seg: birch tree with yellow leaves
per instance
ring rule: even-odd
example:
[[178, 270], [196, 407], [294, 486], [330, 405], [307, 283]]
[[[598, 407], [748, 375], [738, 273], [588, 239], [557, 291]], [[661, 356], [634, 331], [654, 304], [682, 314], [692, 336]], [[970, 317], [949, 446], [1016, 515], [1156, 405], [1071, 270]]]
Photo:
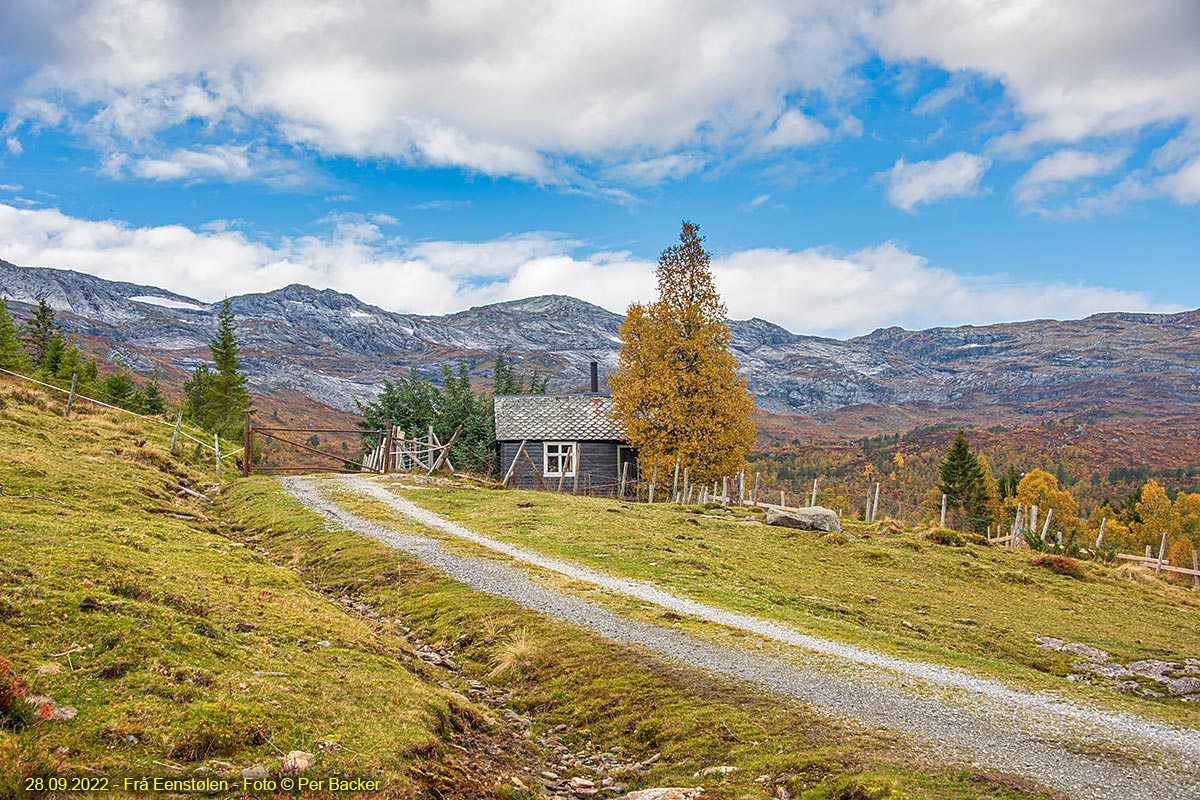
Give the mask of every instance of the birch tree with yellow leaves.
[[742, 469], [757, 432], [750, 416], [753, 406], [746, 380], [737, 375], [738, 364], [729, 349], [731, 334], [725, 322], [726, 310], [717, 292], [710, 269], [710, 258], [696, 224], [683, 222], [678, 243], [662, 251], [657, 270], [658, 299], [649, 305], [631, 304], [620, 332], [622, 339], [617, 373], [610, 378], [615, 415], [625, 427], [630, 444], [638, 448], [642, 475], [647, 478], [656, 456], [661, 462], [660, 483], [678, 456], [694, 483], [707, 482]]

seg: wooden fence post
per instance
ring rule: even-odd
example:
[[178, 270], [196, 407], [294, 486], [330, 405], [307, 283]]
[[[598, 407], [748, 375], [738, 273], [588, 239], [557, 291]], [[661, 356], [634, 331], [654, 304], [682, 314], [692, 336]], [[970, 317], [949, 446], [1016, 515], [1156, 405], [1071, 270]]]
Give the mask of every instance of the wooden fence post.
[[819, 478], [814, 478], [813, 482], [813, 486], [811, 499], [810, 506], [814, 507], [817, 505], [818, 483]]
[[68, 400], [66, 408], [65, 417], [69, 418], [71, 414], [72, 409], [76, 394], [77, 378], [77, 373], [73, 371], [72, 375]]
[[655, 487], [657, 479], [658, 457], [656, 453], [653, 464], [652, 477], [648, 493], [648, 503], [654, 504]]
[[628, 476], [629, 461], [625, 461], [623, 464], [619, 488], [619, 499], [623, 500], [625, 499], [626, 487]]
[[182, 417], [183, 412], [181, 408], [178, 413], [172, 436], [170, 449], [173, 453], [176, 448], [177, 442], [181, 427]]
[[1040, 535], [1043, 542], [1047, 541], [1046, 537], [1053, 514], [1054, 509], [1051, 506], [1048, 510], [1042, 530]]
[[[1199, 572], [1200, 572], [1200, 557], [1195, 549], [1193, 549], [1193, 570]], [[1194, 587], [1200, 589], [1200, 575], [1193, 575]]]
[[675, 462], [672, 497], [674, 503], [680, 503], [679, 485], [680, 469], [680, 457], [677, 455]]
[[946, 525], [947, 497], [943, 492], [941, 503], [941, 508], [940, 527], [944, 529]]
[[878, 512], [879, 495], [881, 487], [881, 483], [877, 483], [874, 496], [874, 500], [872, 508], [871, 521], [875, 523]]
[[386, 474], [391, 472], [393, 468], [393, 450], [394, 422], [389, 420], [387, 423], [384, 444], [385, 451], [384, 456], [383, 472]]
[[244, 422], [244, 426], [242, 470], [243, 477], [248, 477], [250, 473], [250, 467], [251, 441], [252, 435], [249, 415], [247, 415]]
[[780, 492], [780, 507], [786, 507], [785, 498], [785, 490], [781, 489]]
[[219, 435], [214, 432], [214, 446], [215, 464], [217, 476], [221, 477], [221, 463], [219, 445]]
[[1167, 538], [1167, 534], [1165, 531], [1162, 536], [1159, 553], [1155, 570], [1156, 574], [1161, 574], [1161, 570], [1165, 552], [1165, 546]]
[[751, 499], [751, 504], [756, 506], [759, 495], [759, 487], [760, 473], [756, 471], [754, 484]]
[[[728, 476], [722, 476], [721, 483], [721, 492], [722, 504], [728, 506]], [[714, 494], [715, 492], [715, 485], [714, 487]]]
[[1098, 552], [1099, 551], [1104, 538], [1107, 520], [1108, 518], [1104, 517], [1101, 524], [1099, 534], [1096, 541], [1095, 548]]
[[683, 491], [685, 498], [685, 504], [691, 504], [689, 503], [691, 496], [691, 487], [689, 481], [689, 468], [684, 466], [683, 475]]
[[740, 472], [738, 478], [738, 492], [739, 506], [745, 506], [745, 469], [743, 468]]

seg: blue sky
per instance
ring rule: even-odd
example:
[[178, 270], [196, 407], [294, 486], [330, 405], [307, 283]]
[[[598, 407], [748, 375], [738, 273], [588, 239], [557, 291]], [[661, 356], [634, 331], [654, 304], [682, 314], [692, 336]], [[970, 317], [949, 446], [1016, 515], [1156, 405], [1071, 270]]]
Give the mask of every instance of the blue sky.
[[1200, 6], [1191, 0], [1131, 4], [1115, 0], [788, 0], [784, 2], [461, 2], [331, 4], [315, 2], [89, 2], [50, 4], [10, 0], [0, 7], [0, 258], [22, 265], [60, 267], [162, 287], [205, 300], [299, 282], [346, 291], [387, 309], [432, 314], [541, 293], [568, 293], [617, 311], [653, 296], [655, 259], [685, 218], [700, 224], [714, 255], [713, 270], [732, 317], [760, 316], [800, 333], [851, 336], [889, 325], [919, 327], [1200, 306], [1195, 256], [1200, 235]]

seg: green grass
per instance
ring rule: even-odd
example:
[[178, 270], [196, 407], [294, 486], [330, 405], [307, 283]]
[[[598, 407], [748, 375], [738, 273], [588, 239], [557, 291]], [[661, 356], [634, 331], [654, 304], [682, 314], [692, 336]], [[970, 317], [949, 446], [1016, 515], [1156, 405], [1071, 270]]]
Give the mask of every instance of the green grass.
[[[211, 504], [178, 493], [181, 486], [207, 491], [216, 480], [206, 466], [167, 452], [164, 434], [99, 413], [62, 420], [57, 402], [0, 381], [0, 483], [9, 495], [35, 494], [61, 501], [0, 497], [0, 654], [13, 663], [11, 677], [79, 712], [75, 719], [0, 729], [0, 796], [17, 796], [25, 777], [60, 775], [170, 775], [164, 763], [190, 769], [213, 760], [277, 767], [283, 752], [297, 749], [319, 754], [315, 774], [382, 778], [387, 796], [532, 797], [536, 791], [515, 789], [514, 775], [533, 788], [532, 776], [547, 763], [535, 740], [564, 724], [560, 735], [573, 750], [622, 746], [632, 759], [662, 754], [646, 774], [623, 778], [630, 788], [705, 783], [712, 798], [769, 797], [776, 779], [801, 798], [1025, 798], [1050, 796], [1012, 777], [933, 765], [889, 734], [841, 725], [748, 687], [687, 671], [469, 589], [378, 543], [331, 528], [266, 478], [228, 481]], [[508, 735], [493, 711], [467, 698], [463, 678], [484, 681], [511, 707], [534, 720], [532, 741]], [[463, 676], [419, 664], [401, 633], [452, 650]], [[364, 619], [326, 598], [344, 595], [369, 604], [381, 618]], [[722, 763], [740, 767], [730, 776], [693, 779], [693, 772]]]
[[230, 538], [219, 507], [177, 492], [181, 486], [204, 491], [217, 480], [208, 468], [169, 453], [164, 433], [105, 414], [78, 413], [67, 422], [55, 401], [0, 382], [0, 483], [8, 495], [38, 495], [60, 501], [0, 496], [0, 652], [29, 691], [79, 709], [74, 720], [38, 722], [21, 730], [0, 729], [0, 798], [21, 794], [24, 778], [54, 774], [171, 775], [164, 763], [189, 769], [215, 758], [243, 767], [258, 763], [276, 769], [284, 752], [299, 750], [320, 754], [313, 775], [353, 775], [384, 780], [390, 796], [406, 796], [423, 784], [452, 788], [459, 778], [449, 741], [467, 729], [489, 730], [486, 711], [439, 687], [406, 655], [411, 649], [387, 629], [365, 624], [304, 586], [296, 575]]
[[1026, 550], [971, 544], [956, 547], [937, 543], [924, 531], [905, 530], [891, 522], [868, 526], [847, 520], [853, 538], [744, 523], [755, 515], [740, 511], [728, 520], [699, 516], [697, 509], [665, 504], [652, 506], [545, 493], [440, 489], [406, 493], [410, 500], [482, 533], [612, 574], [649, 581], [702, 601], [786, 623], [802, 631], [909, 657], [964, 667], [1038, 688], [1075, 692], [1116, 707], [1137, 708], [1152, 716], [1195, 725], [1194, 714], [1176, 701], [1127, 697], [1065, 681], [1071, 658], [1038, 648], [1032, 634], [1051, 636], [1104, 648], [1119, 660], [1200, 658], [1200, 629], [1193, 623], [1200, 599], [1193, 590], [1162, 581], [1134, 584], [1113, 567], [1087, 562], [1085, 581], [1030, 565], [1036, 555]]

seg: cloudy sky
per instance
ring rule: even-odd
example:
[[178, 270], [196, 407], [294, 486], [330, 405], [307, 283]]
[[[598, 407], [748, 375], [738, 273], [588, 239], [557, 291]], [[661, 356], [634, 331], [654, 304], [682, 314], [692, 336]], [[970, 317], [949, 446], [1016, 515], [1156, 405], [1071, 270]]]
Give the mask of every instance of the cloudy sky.
[[1200, 306], [1200, 5], [1193, 0], [823, 0], [576, 2], [572, 0], [395, 0], [325, 1], [7, 0], [0, 5], [0, 258], [22, 265], [60, 267], [163, 287], [204, 300], [299, 282], [346, 291], [388, 309], [432, 314], [545, 292], [576, 295], [616, 311], [653, 296], [655, 259], [688, 218], [707, 235], [717, 281], [733, 318], [760, 316], [801, 332], [850, 337], [887, 324], [914, 327], [1081, 315], [1104, 310], [1176, 310]]

